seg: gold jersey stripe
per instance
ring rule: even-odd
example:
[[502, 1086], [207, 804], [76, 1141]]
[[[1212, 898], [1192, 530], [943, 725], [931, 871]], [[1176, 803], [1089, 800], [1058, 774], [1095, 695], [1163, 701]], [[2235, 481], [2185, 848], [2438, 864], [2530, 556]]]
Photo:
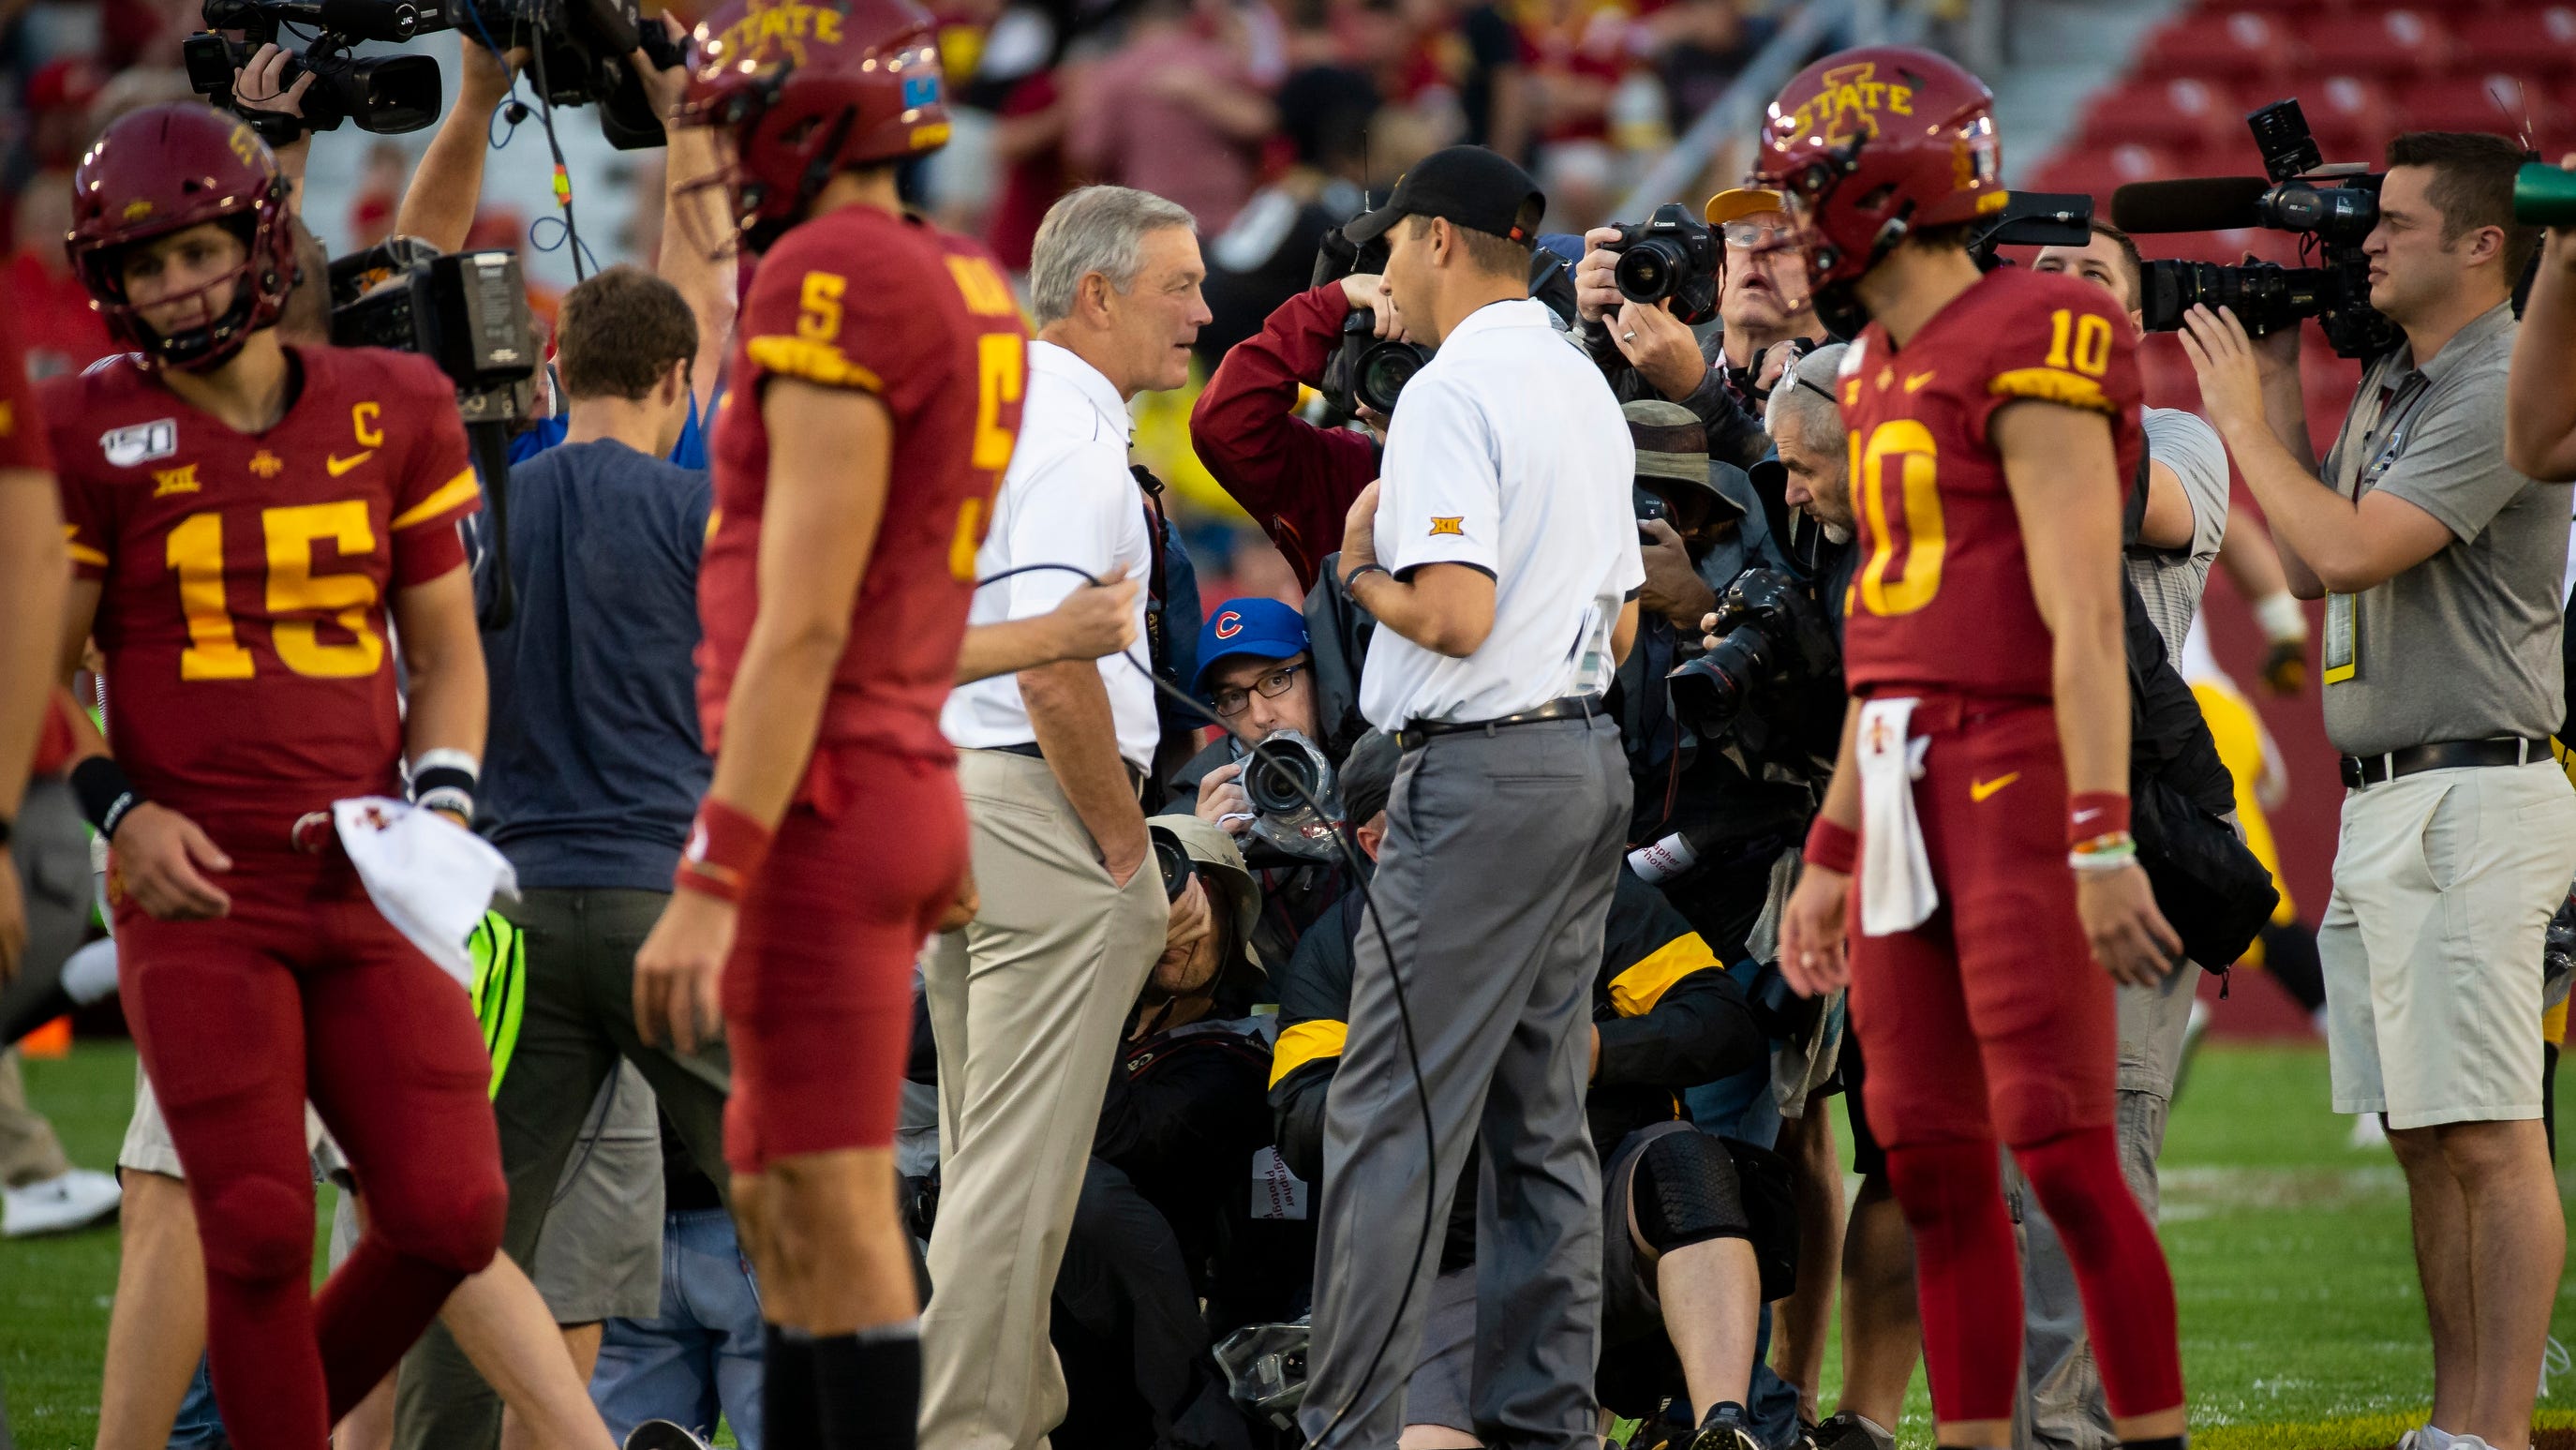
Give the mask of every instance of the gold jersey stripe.
[[748, 340], [745, 355], [766, 372], [795, 377], [826, 386], [855, 388], [879, 394], [884, 390], [880, 376], [847, 358], [835, 344], [782, 336], [764, 336]]
[[422, 501], [392, 519], [389, 528], [396, 531], [427, 521], [478, 496], [478, 485], [473, 469], [469, 466]]
[[1994, 395], [2043, 401], [2108, 414], [2114, 411], [2111, 402], [2097, 381], [2068, 370], [2043, 366], [2009, 370], [1995, 376], [1989, 384], [1989, 392]]

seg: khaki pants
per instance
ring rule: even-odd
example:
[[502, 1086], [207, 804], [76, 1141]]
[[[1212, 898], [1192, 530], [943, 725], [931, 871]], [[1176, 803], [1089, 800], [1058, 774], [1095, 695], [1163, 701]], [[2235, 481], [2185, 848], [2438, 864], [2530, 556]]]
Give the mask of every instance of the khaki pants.
[[0, 1050], [0, 1187], [18, 1188], [60, 1176], [71, 1168], [50, 1122], [28, 1106], [16, 1049]]
[[1024, 1450], [1043, 1445], [1067, 1406], [1065, 1382], [1049, 1341], [1050, 1301], [1123, 1024], [1162, 947], [1168, 910], [1151, 857], [1123, 889], [1112, 882], [1087, 831], [1042, 760], [999, 751], [963, 750], [958, 773], [972, 828], [972, 864], [983, 912], [962, 931], [937, 938], [924, 962], [924, 994], [938, 1049], [942, 1187], [927, 1260], [934, 1290], [923, 1316], [922, 1443], [946, 1450]]

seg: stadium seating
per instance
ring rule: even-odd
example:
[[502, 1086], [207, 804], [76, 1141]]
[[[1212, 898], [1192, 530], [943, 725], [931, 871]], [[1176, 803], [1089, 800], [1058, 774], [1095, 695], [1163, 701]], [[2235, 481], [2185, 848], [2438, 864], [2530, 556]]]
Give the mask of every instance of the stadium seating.
[[[2258, 174], [2260, 162], [2242, 119], [2251, 109], [2295, 95], [2327, 160], [2379, 163], [2389, 136], [2406, 129], [2482, 130], [2522, 136], [2551, 160], [2576, 149], [2576, 0], [2198, 0], [2167, 21], [2142, 45], [2129, 71], [2097, 94], [2057, 154], [2034, 170], [2035, 189], [2088, 192], [2106, 206], [2113, 189], [2130, 182], [2188, 176]], [[2229, 233], [2141, 236], [2145, 255], [2232, 263], [2248, 253], [2290, 266], [2302, 264], [2299, 238], [2251, 229]], [[2357, 367], [2312, 344], [2303, 376], [2312, 421], [2327, 441], [2357, 378]], [[2151, 403], [2197, 408], [2197, 389], [2177, 343], [2152, 337], [2141, 359]]]

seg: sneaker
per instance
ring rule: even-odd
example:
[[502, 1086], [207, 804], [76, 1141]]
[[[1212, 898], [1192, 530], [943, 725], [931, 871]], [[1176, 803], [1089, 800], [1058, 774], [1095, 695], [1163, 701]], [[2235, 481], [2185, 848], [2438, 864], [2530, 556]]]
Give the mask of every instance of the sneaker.
[[115, 1217], [121, 1201], [121, 1188], [115, 1176], [91, 1170], [73, 1169], [55, 1177], [0, 1193], [0, 1237], [19, 1238], [83, 1230]]
[[1763, 1450], [1761, 1443], [1745, 1424], [1745, 1408], [1732, 1402], [1722, 1402], [1712, 1407], [1691, 1437], [1683, 1443], [1687, 1450]]
[[1803, 1450], [1894, 1450], [1895, 1438], [1892, 1432], [1855, 1413], [1846, 1411], [1831, 1416], [1819, 1423], [1805, 1439]]
[[627, 1435], [623, 1443], [623, 1450], [709, 1450], [708, 1442], [690, 1430], [666, 1420], [654, 1419], [641, 1422]]

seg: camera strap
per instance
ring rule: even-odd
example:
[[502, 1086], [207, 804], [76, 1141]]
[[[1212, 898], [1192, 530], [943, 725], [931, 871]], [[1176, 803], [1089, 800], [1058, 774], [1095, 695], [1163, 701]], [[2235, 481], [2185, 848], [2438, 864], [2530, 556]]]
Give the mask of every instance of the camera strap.
[[1161, 499], [1166, 485], [1143, 464], [1131, 464], [1131, 473], [1140, 486], [1150, 541], [1149, 577], [1146, 582], [1151, 607], [1147, 611], [1146, 626], [1149, 660], [1156, 675], [1167, 679], [1171, 676], [1167, 618], [1165, 613], [1167, 557], [1166, 543], [1167, 521]]

